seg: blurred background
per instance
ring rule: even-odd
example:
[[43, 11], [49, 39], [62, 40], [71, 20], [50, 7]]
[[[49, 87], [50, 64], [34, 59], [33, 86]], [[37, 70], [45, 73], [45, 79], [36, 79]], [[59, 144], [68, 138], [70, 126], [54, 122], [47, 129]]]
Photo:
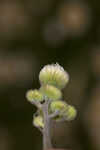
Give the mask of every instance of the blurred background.
[[70, 76], [70, 81], [66, 88], [63, 90], [64, 98], [68, 103], [75, 106], [78, 112], [76, 120], [59, 124], [55, 124], [52, 130], [52, 140], [55, 147], [64, 148], [68, 148], [72, 150], [100, 150], [100, 1], [98, 0], [0, 0], [0, 150], [42, 150], [42, 135], [36, 128], [32, 126], [32, 117], [37, 108], [28, 103], [25, 97], [26, 91], [29, 89], [40, 88], [38, 77], [39, 72], [44, 65], [58, 62], [61, 65], [67, 70]]

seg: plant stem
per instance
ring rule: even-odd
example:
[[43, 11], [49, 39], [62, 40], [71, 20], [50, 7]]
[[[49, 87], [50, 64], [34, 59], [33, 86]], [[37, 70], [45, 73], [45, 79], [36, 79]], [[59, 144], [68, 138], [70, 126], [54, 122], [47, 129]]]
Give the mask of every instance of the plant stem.
[[46, 101], [43, 105], [43, 111], [44, 119], [44, 123], [43, 136], [43, 150], [46, 150], [52, 148], [51, 139], [50, 131], [51, 123], [51, 119], [49, 118], [48, 111], [48, 101]]

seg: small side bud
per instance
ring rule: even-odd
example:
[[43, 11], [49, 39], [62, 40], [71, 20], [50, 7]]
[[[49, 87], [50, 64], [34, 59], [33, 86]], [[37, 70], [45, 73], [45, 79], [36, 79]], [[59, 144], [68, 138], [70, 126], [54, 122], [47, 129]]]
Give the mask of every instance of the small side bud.
[[77, 113], [76, 109], [74, 107], [67, 104], [63, 101], [53, 101], [50, 105], [50, 113], [55, 113], [53, 112], [59, 111], [58, 115], [54, 118], [56, 122], [57, 121], [64, 121], [65, 120], [70, 121], [74, 119], [76, 117]]
[[53, 86], [49, 85], [44, 85], [46, 86], [43, 86], [40, 88], [41, 94], [42, 92], [45, 98], [45, 100], [57, 100], [61, 98], [62, 96], [62, 94], [60, 90]]
[[33, 119], [33, 124], [35, 127], [44, 128], [44, 126], [43, 117], [41, 116], [35, 116]]
[[74, 120], [77, 114], [77, 113], [76, 109], [72, 106], [71, 107], [69, 104], [68, 109], [65, 113], [64, 116], [65, 120], [69, 121]]
[[53, 101], [50, 105], [50, 110], [49, 110], [51, 114], [55, 114], [55, 112], [59, 112], [57, 114], [54, 118], [54, 120], [58, 122], [59, 120], [59, 122], [63, 120], [66, 120], [62, 118], [64, 117], [63, 116], [65, 112], [66, 112], [68, 108], [68, 104], [63, 101], [59, 100], [60, 101]]
[[54, 112], [58, 110], [59, 112], [62, 111], [66, 110], [68, 107], [68, 106], [64, 101], [58, 100], [60, 101], [53, 101], [50, 105], [50, 109], [53, 113]]
[[42, 100], [43, 102], [43, 98], [44, 98], [42, 93], [40, 91], [36, 90], [30, 90], [26, 93], [26, 97], [28, 101], [32, 103], [32, 102], [37, 101], [41, 102]]
[[60, 89], [64, 88], [66, 84], [67, 84], [69, 80], [69, 76], [67, 72], [62, 68], [64, 67], [62, 67], [58, 64], [51, 64], [53, 65], [48, 65], [44, 66], [44, 68], [40, 71], [39, 78], [41, 85], [46, 85], [47, 84], [52, 85]]

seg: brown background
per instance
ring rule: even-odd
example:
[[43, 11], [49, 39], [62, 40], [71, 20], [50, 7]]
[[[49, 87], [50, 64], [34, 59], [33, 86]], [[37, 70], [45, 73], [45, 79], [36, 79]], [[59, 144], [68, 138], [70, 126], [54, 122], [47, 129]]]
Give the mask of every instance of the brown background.
[[69, 1], [55, 0], [0, 0], [0, 150], [42, 150], [42, 137], [40, 132], [36, 128], [32, 126], [32, 118], [33, 114], [37, 109], [26, 101], [25, 94], [28, 89], [35, 88], [39, 88], [38, 74], [40, 70], [44, 65], [58, 62], [61, 65], [67, 70], [70, 76], [70, 81], [66, 88], [63, 91], [63, 99], [70, 104], [75, 106], [78, 112], [77, 118], [74, 121], [56, 124], [55, 123], [52, 129], [52, 141], [55, 147], [62, 148], [67, 148], [73, 150], [100, 150], [100, 1], [98, 0], [73, 0]]

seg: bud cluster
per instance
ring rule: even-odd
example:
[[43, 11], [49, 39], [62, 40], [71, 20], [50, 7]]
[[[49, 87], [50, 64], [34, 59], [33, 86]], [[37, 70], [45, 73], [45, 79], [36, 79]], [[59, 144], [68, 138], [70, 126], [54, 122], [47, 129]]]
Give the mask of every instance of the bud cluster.
[[33, 119], [33, 123], [36, 127], [44, 129], [44, 117], [42, 111], [42, 106], [48, 101], [49, 101], [48, 106], [48, 112], [49, 116], [52, 116], [52, 120], [53, 119], [56, 121], [60, 121], [65, 120], [69, 121], [74, 119], [75, 118], [77, 113], [75, 108], [74, 107], [69, 105], [61, 99], [62, 99], [62, 92], [61, 90], [65, 87], [69, 80], [69, 76], [67, 72], [58, 64], [50, 64], [52, 65], [48, 65], [44, 66], [42, 70], [40, 71], [39, 78], [40, 83], [41, 87], [37, 90], [38, 89], [33, 90], [29, 90], [26, 95], [27, 100], [31, 103], [36, 105], [38, 107], [37, 116], [34, 115]]

